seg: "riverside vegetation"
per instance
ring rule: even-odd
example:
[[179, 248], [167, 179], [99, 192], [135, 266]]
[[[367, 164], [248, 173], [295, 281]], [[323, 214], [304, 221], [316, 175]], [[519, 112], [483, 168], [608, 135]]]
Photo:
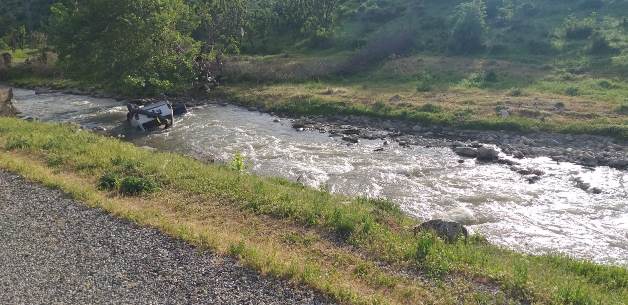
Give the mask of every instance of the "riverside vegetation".
[[263, 273], [310, 285], [344, 304], [527, 304], [625, 304], [628, 300], [628, 271], [623, 267], [606, 266], [555, 255], [534, 256], [517, 253], [488, 244], [479, 236], [449, 244], [428, 234], [415, 235], [412, 229], [416, 223], [389, 201], [346, 197], [308, 188], [279, 178], [265, 178], [245, 173], [245, 160], [237, 155], [230, 166], [208, 165], [177, 154], [149, 151], [118, 140], [90, 133], [70, 124], [49, 124], [2, 118], [0, 122], [0, 167], [17, 172], [28, 178], [62, 190], [79, 200], [142, 224], [153, 226], [205, 249], [236, 257]]
[[[295, 1], [255, 0], [226, 3], [219, 1], [154, 1], [142, 6], [109, 6], [108, 2], [79, 4], [56, 0], [49, 12], [38, 10], [38, 22], [5, 17], [11, 26], [3, 34], [6, 47], [16, 48], [19, 60], [28, 55], [18, 47], [59, 53], [42, 58], [39, 51], [33, 51], [28, 66], [16, 65], [3, 78], [19, 86], [64, 88], [80, 87], [89, 91], [106, 91], [131, 96], [192, 94], [201, 84], [198, 75], [220, 78], [222, 86], [212, 92], [212, 97], [294, 115], [329, 114], [358, 114], [472, 129], [563, 132], [608, 135], [624, 141], [628, 134], [626, 111], [628, 90], [628, 21], [623, 14], [628, 8], [624, 1], [585, 0], [573, 1], [525, 0], [416, 1], [398, 0], [361, 1], [354, 0]], [[148, 14], [152, 17], [131, 25], [123, 23], [107, 24], [112, 19], [99, 12], [115, 15], [139, 16]], [[95, 35], [104, 28], [111, 29], [108, 36]], [[143, 29], [122, 37], [115, 33], [128, 33], [131, 28]], [[150, 8], [162, 5], [167, 10], [157, 13]], [[7, 11], [21, 10], [7, 2]], [[114, 49], [109, 47], [112, 43], [122, 45]], [[19, 26], [26, 23], [26, 32]]]

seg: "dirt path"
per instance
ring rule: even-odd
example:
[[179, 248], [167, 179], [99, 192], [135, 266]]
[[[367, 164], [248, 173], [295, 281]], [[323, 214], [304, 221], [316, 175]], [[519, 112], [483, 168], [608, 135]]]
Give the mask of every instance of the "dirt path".
[[256, 272], [240, 266], [233, 260], [199, 252], [183, 242], [167, 237], [155, 230], [139, 227], [131, 223], [114, 218], [97, 209], [90, 209], [78, 202], [65, 198], [61, 193], [27, 182], [15, 175], [0, 171], [0, 304], [329, 304], [327, 300], [312, 291], [277, 280], [260, 277]]

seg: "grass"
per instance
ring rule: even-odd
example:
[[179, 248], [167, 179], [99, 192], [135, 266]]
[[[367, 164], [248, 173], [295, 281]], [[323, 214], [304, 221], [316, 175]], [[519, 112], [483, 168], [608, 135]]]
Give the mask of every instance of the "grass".
[[[310, 286], [345, 304], [474, 304], [481, 300], [491, 304], [523, 301], [538, 304], [625, 304], [628, 300], [628, 270], [621, 267], [605, 266], [560, 256], [531, 256], [520, 254], [480, 242], [448, 244], [428, 235], [415, 236], [412, 232], [415, 221], [401, 213], [392, 202], [335, 195], [278, 178], [265, 178], [247, 174], [236, 167], [208, 165], [177, 154], [146, 151], [124, 142], [83, 131], [72, 125], [48, 124], [0, 118], [0, 167], [14, 171], [50, 186], [60, 188], [76, 198], [142, 224], [154, 226], [174, 236], [225, 255], [235, 256], [260, 272]], [[142, 192], [119, 192], [125, 177], [135, 177], [133, 185], [144, 185], [143, 178], [160, 187]], [[497, 294], [486, 294], [485, 286], [497, 290]]]
[[[251, 57], [231, 59], [226, 65], [238, 68], [226, 68], [226, 83], [212, 96], [236, 103], [291, 115], [359, 115], [470, 129], [511, 130], [520, 132], [543, 131], [610, 136], [620, 140], [628, 140], [628, 116], [617, 110], [628, 95], [628, 83], [624, 79], [590, 74], [576, 75], [554, 68], [496, 60], [418, 55], [389, 59], [362, 74], [345, 77], [334, 76], [334, 62], [343, 62], [336, 58], [322, 67], [314, 54], [312, 58], [300, 56]], [[508, 110], [509, 116], [504, 118], [494, 109], [501, 108]], [[426, 111], [425, 106], [439, 111]], [[560, 103], [565, 107], [555, 108]], [[314, 75], [307, 71], [317, 71]]]

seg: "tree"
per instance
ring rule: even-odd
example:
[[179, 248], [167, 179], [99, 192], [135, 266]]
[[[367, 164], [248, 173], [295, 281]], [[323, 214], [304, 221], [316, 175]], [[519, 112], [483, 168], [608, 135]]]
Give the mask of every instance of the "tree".
[[458, 6], [454, 24], [449, 41], [449, 50], [454, 53], [459, 54], [467, 54], [476, 52], [483, 49], [487, 30], [486, 19], [486, 9], [484, 1], [480, 0], [473, 0], [473, 1], [462, 4]]
[[190, 37], [190, 33], [197, 25], [192, 20], [190, 7], [181, 0], [94, 0], [72, 1], [68, 0], [57, 3], [51, 8], [52, 14], [50, 25], [53, 44], [57, 49], [62, 67], [75, 76], [105, 83], [128, 92], [148, 94], [156, 94], [184, 90], [191, 86], [195, 78], [194, 61], [199, 52], [199, 44]]
[[210, 52], [217, 50], [224, 50], [229, 53], [239, 53], [244, 36], [247, 23], [247, 0], [191, 0], [190, 3], [199, 21], [199, 25], [194, 32], [194, 37], [204, 43], [203, 51]]

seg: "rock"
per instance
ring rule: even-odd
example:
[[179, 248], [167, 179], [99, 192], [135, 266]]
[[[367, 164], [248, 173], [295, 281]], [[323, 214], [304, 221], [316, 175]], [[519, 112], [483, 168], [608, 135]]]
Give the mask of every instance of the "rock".
[[4, 88], [0, 87], [0, 116], [14, 116], [17, 114], [17, 110], [15, 108], [12, 103], [13, 95], [13, 93], [12, 88]]
[[488, 147], [483, 146], [477, 149], [477, 156], [478, 160], [485, 161], [494, 161], [498, 160], [499, 152], [495, 149]]
[[622, 159], [614, 159], [609, 162], [609, 166], [615, 168], [620, 169], [624, 169], [628, 168], [628, 159], [620, 160]]
[[355, 144], [359, 143], [359, 138], [357, 136], [353, 135], [346, 135], [348, 136], [343, 136], [342, 139], [344, 141]]
[[377, 148], [373, 151], [376, 152], [381, 152], [385, 150], [383, 147], [379, 147], [381, 148]]
[[572, 180], [575, 184], [576, 187], [581, 189], [588, 192], [591, 187], [591, 185], [590, 184], [583, 181], [582, 178], [578, 177], [577, 178], [573, 178]]
[[505, 119], [511, 116], [510, 115], [510, 114], [508, 110], [504, 109], [500, 110], [499, 113], [500, 117]]
[[400, 102], [402, 98], [401, 97], [400, 95], [396, 95], [392, 97], [388, 100], [391, 102], [395, 103]]
[[438, 219], [436, 220], [431, 220], [423, 223], [413, 228], [413, 233], [418, 234], [421, 232], [431, 232], [435, 234], [439, 237], [446, 241], [451, 243], [455, 242], [461, 238], [467, 239], [468, 235], [468, 231], [462, 224], [455, 222], [451, 222]]
[[461, 159], [457, 161], [459, 162], [457, 163], [461, 164], [465, 163], [465, 160]]
[[601, 194], [603, 192], [602, 189], [601, 189], [597, 187], [594, 187], [589, 189], [589, 192], [593, 194]]
[[541, 180], [541, 177], [536, 175], [530, 175], [525, 177], [526, 181], [530, 184], [533, 184]]
[[524, 144], [525, 145], [531, 146], [535, 145], [535, 142], [532, 140], [524, 136], [522, 136], [520, 140], [520, 142]]
[[468, 157], [473, 158], [477, 157], [478, 153], [477, 149], [470, 147], [456, 147], [455, 149], [454, 147], [454, 152], [459, 155], [464, 157]]
[[580, 161], [581, 164], [588, 167], [594, 167], [598, 165], [598, 162], [596, 157], [591, 154], [587, 153], [581, 156]]
[[513, 157], [519, 159], [523, 159], [525, 158], [525, 154], [523, 152], [516, 150], [512, 152]]
[[281, 122], [280, 119], [274, 119], [273, 122], [276, 123], [280, 123]]

